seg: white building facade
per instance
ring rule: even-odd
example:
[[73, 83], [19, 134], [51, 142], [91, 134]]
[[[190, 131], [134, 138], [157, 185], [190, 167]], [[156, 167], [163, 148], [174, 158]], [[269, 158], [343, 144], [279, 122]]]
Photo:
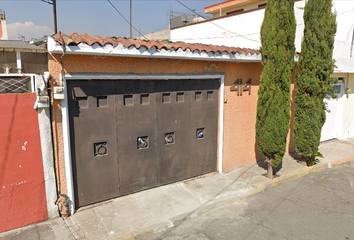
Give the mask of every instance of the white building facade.
[[[230, 1], [221, 2], [218, 10], [218, 4], [216, 4], [205, 8], [206, 12], [213, 14], [214, 18], [210, 20], [173, 29], [171, 29], [171, 41], [180, 41], [192, 43], [199, 43], [256, 49], [261, 48], [260, 34], [260, 30], [264, 15], [265, 8], [264, 1], [260, 0], [258, 6], [255, 0], [244, 1], [242, 0], [234, 0], [231, 8]], [[332, 10], [337, 12], [337, 32], [335, 38], [335, 44], [333, 57], [336, 61], [336, 67], [333, 76], [339, 79], [336, 89], [338, 90], [337, 99], [324, 99], [328, 104], [329, 113], [328, 111], [326, 122], [322, 130], [321, 141], [324, 141], [336, 138], [343, 139], [354, 137], [354, 48], [353, 44], [354, 40], [354, 1], [341, 1], [334, 0]], [[301, 0], [295, 2], [295, 15], [297, 24], [295, 41], [296, 51], [301, 52], [301, 44], [304, 28], [303, 14], [305, 5], [305, 1]], [[226, 10], [233, 12], [238, 13], [227, 15]]]

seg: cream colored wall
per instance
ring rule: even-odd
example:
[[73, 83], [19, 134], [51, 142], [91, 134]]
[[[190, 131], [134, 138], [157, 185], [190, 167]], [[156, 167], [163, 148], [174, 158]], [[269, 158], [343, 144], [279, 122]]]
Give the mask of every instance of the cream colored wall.
[[268, 2], [267, 1], [261, 0], [257, 1], [252, 1], [251, 3], [239, 4], [235, 5], [237, 6], [231, 6], [226, 8], [222, 8], [221, 11], [221, 16], [220, 14], [220, 10], [212, 13], [213, 17], [214, 18], [222, 16], [226, 16], [228, 12], [236, 11], [237, 10], [242, 9], [245, 11], [247, 11], [258, 8], [258, 5], [264, 3]]
[[[227, 8], [221, 9], [221, 16], [226, 16], [228, 12], [230, 12], [235, 11], [240, 9], [244, 9], [244, 11], [247, 11], [258, 8], [258, 5], [261, 4], [268, 2], [266, 1], [262, 0], [260, 1], [244, 4], [239, 4], [235, 6], [231, 6]], [[212, 14], [213, 18], [220, 17], [220, 11], [217, 11]]]

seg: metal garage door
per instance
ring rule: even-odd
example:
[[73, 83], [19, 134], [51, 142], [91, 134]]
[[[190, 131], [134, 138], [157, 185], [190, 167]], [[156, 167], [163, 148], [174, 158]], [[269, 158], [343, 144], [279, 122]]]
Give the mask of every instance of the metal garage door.
[[124, 81], [83, 81], [68, 81], [68, 96], [73, 169], [76, 204], [76, 208], [108, 199], [210, 172], [216, 170], [217, 146], [217, 113], [219, 80], [212, 80]]

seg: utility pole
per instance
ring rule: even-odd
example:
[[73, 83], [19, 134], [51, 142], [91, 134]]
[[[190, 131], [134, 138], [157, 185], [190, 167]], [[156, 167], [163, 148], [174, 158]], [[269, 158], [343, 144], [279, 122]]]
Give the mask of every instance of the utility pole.
[[56, 0], [52, 0], [53, 8], [54, 23], [54, 32], [56, 35], [57, 31], [57, 23], [56, 8]]
[[56, 0], [42, 0], [40, 1], [45, 2], [49, 4], [53, 5], [53, 9], [54, 23], [54, 34], [58, 33], [57, 32], [57, 22], [56, 7]]
[[130, 0], [130, 38], [132, 38], [132, 0]]

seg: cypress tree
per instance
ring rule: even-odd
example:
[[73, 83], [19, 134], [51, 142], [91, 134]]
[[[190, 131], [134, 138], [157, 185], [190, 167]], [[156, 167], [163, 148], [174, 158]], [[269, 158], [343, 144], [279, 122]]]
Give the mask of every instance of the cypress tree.
[[273, 168], [276, 168], [281, 162], [286, 150], [286, 140], [289, 129], [290, 113], [290, 95], [291, 77], [294, 67], [294, 60], [295, 48], [294, 43], [296, 26], [294, 12], [294, 0], [269, 0], [266, 7], [264, 18], [261, 28], [261, 36], [263, 63], [264, 67], [262, 72], [261, 81], [258, 93], [256, 128], [256, 136], [260, 152], [266, 159], [268, 167], [268, 177], [273, 178]]
[[299, 70], [297, 73], [297, 87], [295, 101], [297, 105], [295, 110], [294, 133], [294, 138], [296, 145], [296, 150], [307, 162], [309, 166], [313, 165], [318, 152], [322, 127], [325, 121], [326, 115], [326, 106], [323, 100], [328, 94], [335, 98], [334, 91], [334, 87], [330, 85], [338, 80], [330, 76], [334, 69], [334, 61], [332, 59], [334, 40], [334, 36], [336, 32], [336, 14], [331, 12], [332, 0], [308, 0], [305, 6], [304, 13], [304, 20], [305, 26], [299, 62]]

